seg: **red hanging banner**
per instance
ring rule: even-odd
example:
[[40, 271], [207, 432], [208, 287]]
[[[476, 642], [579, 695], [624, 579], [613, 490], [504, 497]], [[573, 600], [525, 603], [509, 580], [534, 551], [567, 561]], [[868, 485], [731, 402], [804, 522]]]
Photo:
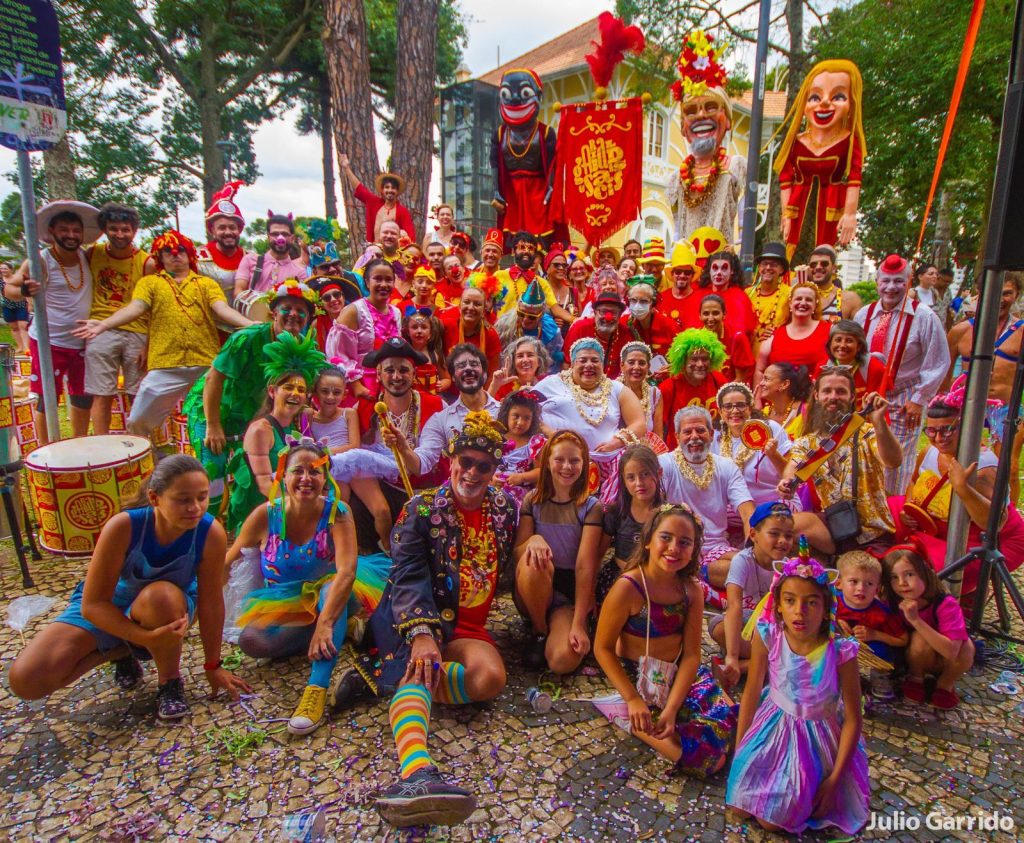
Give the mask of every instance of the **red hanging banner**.
[[553, 200], [556, 219], [562, 219], [582, 234], [590, 244], [598, 244], [638, 217], [641, 205], [643, 154], [643, 112], [640, 98], [568, 105], [561, 108], [557, 145], [557, 164]]

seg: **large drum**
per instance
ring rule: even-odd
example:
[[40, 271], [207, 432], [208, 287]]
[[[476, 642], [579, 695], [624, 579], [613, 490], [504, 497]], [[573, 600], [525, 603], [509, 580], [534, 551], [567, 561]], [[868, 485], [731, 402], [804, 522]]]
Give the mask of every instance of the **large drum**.
[[150, 442], [145, 438], [123, 434], [85, 437], [58, 442], [38, 448], [24, 460], [32, 501], [39, 524], [39, 544], [49, 552], [70, 556], [83, 556], [91, 554], [104, 524], [136, 495], [153, 470], [154, 463]]
[[266, 300], [266, 293], [255, 290], [249, 289], [236, 296], [233, 303], [234, 309], [247, 318], [254, 322], [269, 322], [272, 318], [270, 308]]

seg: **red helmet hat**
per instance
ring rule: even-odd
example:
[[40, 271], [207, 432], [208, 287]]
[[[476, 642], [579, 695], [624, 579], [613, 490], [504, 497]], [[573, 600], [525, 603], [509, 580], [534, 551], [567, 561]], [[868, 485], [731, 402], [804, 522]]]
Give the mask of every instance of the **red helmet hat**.
[[208, 230], [214, 221], [221, 216], [237, 220], [240, 227], [244, 227], [244, 219], [239, 208], [233, 200], [239, 188], [245, 183], [237, 180], [226, 183], [222, 189], [213, 195], [211, 206], [207, 209], [205, 217], [206, 225]]

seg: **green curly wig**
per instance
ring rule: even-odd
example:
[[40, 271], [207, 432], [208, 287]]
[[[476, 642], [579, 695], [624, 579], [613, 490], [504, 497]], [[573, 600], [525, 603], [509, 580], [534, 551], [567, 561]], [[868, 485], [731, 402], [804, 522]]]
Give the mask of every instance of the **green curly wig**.
[[263, 346], [264, 359], [262, 366], [268, 382], [272, 382], [287, 372], [297, 372], [303, 375], [308, 384], [312, 384], [319, 372], [329, 365], [325, 356], [316, 345], [315, 331], [309, 331], [305, 337], [300, 340], [290, 333], [282, 331], [275, 340]]
[[705, 350], [710, 356], [710, 368], [715, 371], [720, 370], [726, 359], [726, 350], [724, 345], [714, 333], [705, 328], [692, 328], [679, 333], [673, 341], [666, 355], [670, 365], [670, 371], [673, 376], [683, 371], [688, 357], [695, 349]]

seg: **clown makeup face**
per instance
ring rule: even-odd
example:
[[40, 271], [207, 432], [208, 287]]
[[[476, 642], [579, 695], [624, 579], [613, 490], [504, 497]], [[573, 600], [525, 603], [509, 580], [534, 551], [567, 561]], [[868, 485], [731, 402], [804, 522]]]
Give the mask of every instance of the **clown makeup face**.
[[732, 266], [729, 260], [725, 259], [718, 259], [711, 262], [710, 275], [711, 285], [712, 289], [718, 292], [724, 291], [729, 285], [732, 279]]
[[211, 233], [220, 250], [226, 254], [231, 254], [238, 246], [240, 231], [240, 225], [236, 219], [221, 216], [215, 219], [211, 226]]
[[698, 385], [704, 382], [707, 378], [710, 371], [711, 362], [710, 353], [699, 348], [692, 351], [687, 358], [684, 368], [684, 376], [691, 384]]
[[829, 350], [836, 363], [840, 365], [853, 365], [856, 361], [857, 356], [861, 350], [858, 338], [852, 334], [840, 333], [834, 333], [829, 340]]
[[451, 461], [451, 487], [460, 506], [470, 509], [478, 507], [483, 500], [496, 467], [493, 457], [485, 452], [475, 449], [467, 449], [455, 455]]
[[450, 281], [456, 283], [461, 283], [463, 279], [463, 269], [459, 256], [452, 254], [443, 259], [443, 266], [444, 276]]
[[311, 305], [303, 298], [296, 296], [287, 296], [276, 303], [273, 308], [274, 317], [273, 321], [275, 334], [287, 332], [299, 337], [311, 319]]
[[608, 335], [612, 333], [616, 330], [621, 313], [620, 309], [609, 304], [602, 304], [594, 309], [595, 317], [595, 330], [600, 335]]
[[400, 398], [406, 395], [412, 389], [414, 378], [414, 365], [411, 360], [404, 358], [388, 358], [377, 366], [377, 372], [379, 380], [387, 394], [395, 398]]
[[730, 126], [726, 110], [717, 97], [709, 96], [699, 96], [687, 100], [681, 105], [683, 130], [691, 152], [697, 158], [709, 158], [722, 143], [725, 134]]
[[816, 129], [826, 135], [837, 133], [845, 128], [849, 118], [851, 81], [848, 72], [821, 72], [812, 81], [804, 109], [808, 127], [812, 132]]
[[373, 266], [369, 275], [364, 281], [369, 292], [368, 298], [379, 308], [387, 302], [392, 292], [395, 281], [394, 269], [389, 265], [380, 263]]
[[481, 262], [488, 272], [492, 274], [498, 269], [501, 256], [501, 251], [495, 244], [485, 244], [481, 249]]
[[294, 235], [286, 224], [272, 223], [268, 229], [268, 240], [270, 248], [276, 257], [281, 258], [287, 255], [290, 246], [294, 239]]
[[712, 438], [712, 433], [704, 418], [697, 416], [687, 416], [682, 419], [678, 431], [678, 437], [679, 447], [687, 461], [696, 464], [704, 462], [709, 454]]
[[528, 71], [517, 70], [504, 73], [499, 88], [499, 109], [501, 118], [505, 123], [515, 126], [525, 125], [536, 119], [539, 109], [542, 89], [534, 75]]
[[325, 485], [326, 480], [323, 467], [314, 465], [321, 458], [306, 449], [295, 452], [287, 462], [285, 474], [285, 488], [289, 498], [297, 500], [311, 500], [319, 497]]
[[628, 353], [622, 363], [622, 369], [626, 382], [640, 384], [650, 375], [650, 361], [647, 355], [641, 350], [635, 350]]
[[180, 276], [187, 272], [189, 268], [189, 257], [186, 251], [182, 248], [173, 249], [169, 248], [160, 249], [160, 262], [165, 270], [172, 276]]
[[579, 351], [572, 363], [572, 375], [574, 382], [583, 388], [588, 390], [596, 388], [603, 375], [603, 369], [600, 354], [595, 350], [587, 348]]
[[482, 291], [473, 287], [468, 287], [463, 292], [460, 302], [460, 312], [464, 326], [473, 327], [479, 324], [483, 317], [485, 306], [484, 295]]
[[685, 295], [689, 293], [695, 274], [695, 268], [687, 266], [677, 266], [672, 268], [671, 273], [672, 279], [676, 292], [681, 295]]
[[880, 302], [884, 310], [889, 311], [895, 309], [905, 297], [909, 282], [906, 274], [890, 274], [879, 270], [876, 282]]
[[445, 249], [443, 245], [438, 243], [433, 243], [428, 245], [426, 252], [426, 259], [431, 268], [439, 275], [442, 273], [442, 267], [445, 254]]

